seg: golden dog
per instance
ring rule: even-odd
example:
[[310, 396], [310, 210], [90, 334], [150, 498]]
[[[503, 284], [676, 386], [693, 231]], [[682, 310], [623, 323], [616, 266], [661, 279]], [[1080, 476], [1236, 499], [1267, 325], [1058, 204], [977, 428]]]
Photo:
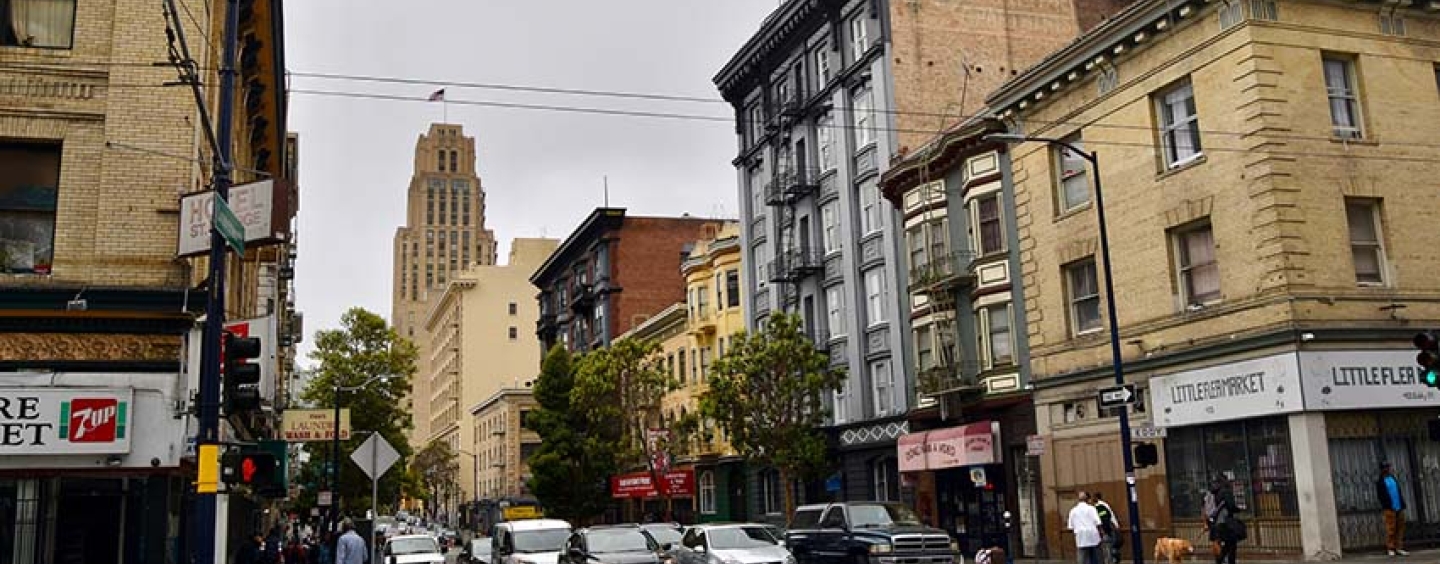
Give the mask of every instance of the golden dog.
[[1154, 558], [1157, 563], [1163, 557], [1168, 559], [1169, 564], [1178, 564], [1182, 559], [1186, 555], [1195, 553], [1192, 543], [1184, 539], [1163, 537], [1156, 540], [1154, 551]]

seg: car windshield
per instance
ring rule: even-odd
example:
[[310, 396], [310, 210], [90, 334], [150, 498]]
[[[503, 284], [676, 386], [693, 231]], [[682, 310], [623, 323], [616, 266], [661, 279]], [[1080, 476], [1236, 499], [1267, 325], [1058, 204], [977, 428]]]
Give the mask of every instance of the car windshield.
[[587, 534], [586, 541], [590, 553], [638, 552], [656, 550], [649, 539], [639, 529], [609, 529], [591, 531]]
[[554, 552], [560, 552], [570, 534], [567, 529], [543, 529], [545, 530], [519, 531], [513, 533], [515, 551], [519, 553]]
[[738, 527], [713, 529], [707, 532], [710, 547], [717, 550], [730, 549], [749, 549], [776, 546], [777, 542], [772, 533], [761, 527]]
[[421, 554], [439, 553], [439, 547], [433, 539], [425, 538], [403, 538], [390, 541], [390, 553], [396, 555]]
[[679, 544], [682, 539], [682, 533], [673, 526], [665, 525], [661, 526], [649, 526], [643, 527], [646, 532], [650, 534], [657, 544], [663, 545], [668, 544]]
[[851, 527], [858, 528], [894, 525], [920, 525], [919, 517], [911, 510], [901, 505], [876, 504], [872, 505], [849, 505], [849, 518]]

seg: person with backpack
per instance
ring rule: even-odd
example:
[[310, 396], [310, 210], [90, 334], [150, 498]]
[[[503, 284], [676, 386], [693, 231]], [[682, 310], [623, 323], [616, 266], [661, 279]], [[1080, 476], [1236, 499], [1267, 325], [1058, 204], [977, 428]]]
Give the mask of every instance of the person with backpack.
[[1247, 537], [1246, 525], [1238, 516], [1232, 494], [1228, 490], [1224, 481], [1218, 478], [1212, 482], [1205, 500], [1205, 506], [1208, 512], [1206, 518], [1210, 539], [1219, 545], [1219, 550], [1215, 553], [1216, 564], [1235, 564], [1239, 542]]
[[1119, 564], [1120, 554], [1121, 539], [1118, 533], [1117, 521], [1112, 507], [1103, 499], [1103, 495], [1096, 491], [1093, 495], [1093, 503], [1100, 518], [1101, 522], [1100, 528], [1102, 536], [1102, 557], [1106, 562]]
[[1409, 556], [1408, 552], [1403, 549], [1403, 541], [1405, 526], [1405, 517], [1403, 512], [1406, 508], [1405, 501], [1401, 493], [1399, 484], [1393, 473], [1392, 465], [1388, 462], [1381, 462], [1381, 475], [1376, 484], [1377, 498], [1380, 502], [1384, 519], [1386, 535], [1386, 545], [1388, 556]]

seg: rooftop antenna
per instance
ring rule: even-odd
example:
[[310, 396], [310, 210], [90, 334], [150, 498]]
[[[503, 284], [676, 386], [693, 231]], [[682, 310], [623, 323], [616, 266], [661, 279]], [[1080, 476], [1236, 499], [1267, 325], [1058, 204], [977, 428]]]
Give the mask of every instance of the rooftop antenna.
[[609, 208], [608, 191], [608, 175], [602, 176], [603, 182], [604, 198], [603, 203], [603, 207]]

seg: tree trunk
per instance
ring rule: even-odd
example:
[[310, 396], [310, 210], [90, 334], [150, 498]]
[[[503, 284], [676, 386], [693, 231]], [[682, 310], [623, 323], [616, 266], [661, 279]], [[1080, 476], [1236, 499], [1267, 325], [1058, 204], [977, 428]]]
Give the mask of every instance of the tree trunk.
[[778, 468], [780, 485], [782, 490], [784, 513], [782, 517], [787, 521], [794, 511], [795, 503], [791, 481], [791, 471], [787, 468]]

